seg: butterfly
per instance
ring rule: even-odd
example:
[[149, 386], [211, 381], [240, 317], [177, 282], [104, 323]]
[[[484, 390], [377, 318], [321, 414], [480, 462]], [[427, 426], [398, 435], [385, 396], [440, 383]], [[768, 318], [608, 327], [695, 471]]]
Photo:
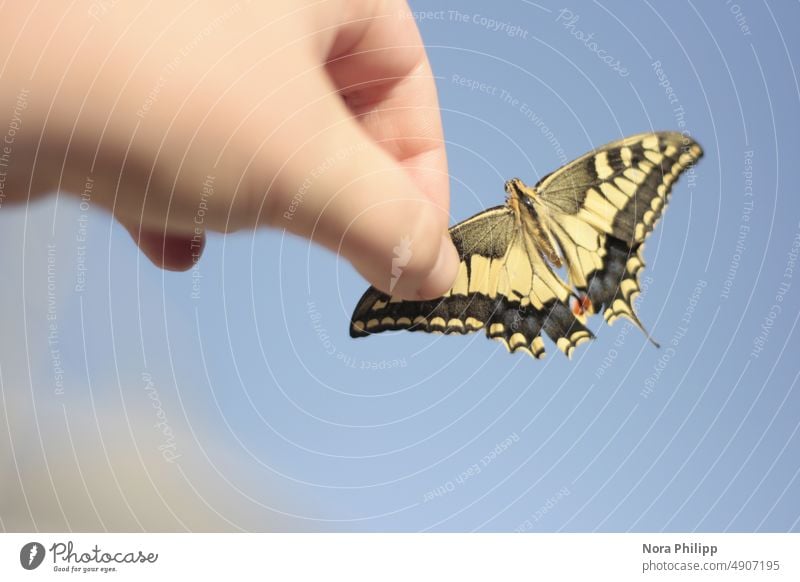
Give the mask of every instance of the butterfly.
[[402, 330], [463, 334], [484, 329], [488, 337], [500, 341], [511, 353], [520, 351], [540, 359], [545, 353], [542, 331], [570, 358], [576, 346], [595, 337], [586, 326], [587, 317], [601, 311], [609, 325], [620, 317], [629, 319], [651, 339], [635, 312], [633, 303], [640, 290], [638, 279], [645, 265], [642, 255], [644, 242], [667, 206], [673, 182], [703, 156], [702, 148], [692, 138], [678, 132], [655, 132], [636, 135], [610, 143], [584, 155], [541, 179], [532, 188], [517, 178], [505, 182], [506, 204], [488, 209], [450, 228], [450, 235], [461, 259], [454, 286], [440, 298], [423, 301], [403, 301], [370, 287], [360, 299], [351, 318], [350, 336], [361, 337], [389, 330]]

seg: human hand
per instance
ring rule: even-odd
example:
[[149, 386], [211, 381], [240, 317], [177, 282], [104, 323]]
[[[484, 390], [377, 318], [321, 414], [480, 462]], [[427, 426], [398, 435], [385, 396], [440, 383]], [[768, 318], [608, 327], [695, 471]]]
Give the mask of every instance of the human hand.
[[450, 287], [458, 268], [457, 254], [447, 234], [449, 185], [436, 89], [416, 24], [405, 1], [355, 2], [332, 0], [317, 3], [280, 0], [260, 3], [201, 0], [191, 3], [134, 3], [99, 0], [90, 5], [18, 4], [5, 9], [0, 25], [0, 53], [7, 57], [0, 78], [0, 127], [15, 124], [3, 197], [18, 201], [57, 190], [85, 195], [114, 213], [148, 257], [167, 269], [188, 269], [199, 256], [206, 229], [232, 231], [264, 225], [287, 229], [341, 253], [376, 287], [389, 292], [395, 247], [410, 246], [392, 294], [407, 299], [438, 297]]

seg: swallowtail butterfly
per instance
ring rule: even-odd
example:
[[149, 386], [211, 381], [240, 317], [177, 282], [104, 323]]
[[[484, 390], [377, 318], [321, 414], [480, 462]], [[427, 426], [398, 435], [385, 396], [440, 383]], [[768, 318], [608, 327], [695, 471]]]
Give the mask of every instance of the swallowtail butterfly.
[[[464, 334], [484, 328], [489, 338], [498, 339], [511, 352], [521, 351], [540, 359], [545, 353], [542, 330], [569, 358], [577, 345], [595, 337], [585, 325], [587, 316], [602, 310], [609, 324], [624, 316], [647, 334], [632, 304], [640, 290], [638, 278], [644, 267], [643, 244], [668, 204], [672, 183], [702, 156], [702, 148], [690, 138], [674, 131], [639, 134], [602, 146], [550, 174], [530, 188], [517, 178], [506, 181], [507, 203], [490, 208], [452, 227], [449, 232], [462, 261], [453, 287], [441, 298], [425, 301], [399, 300], [370, 287], [354, 309], [350, 329], [351, 337], [361, 337], [388, 330], [400, 330]], [[567, 282], [555, 271], [563, 267]]]

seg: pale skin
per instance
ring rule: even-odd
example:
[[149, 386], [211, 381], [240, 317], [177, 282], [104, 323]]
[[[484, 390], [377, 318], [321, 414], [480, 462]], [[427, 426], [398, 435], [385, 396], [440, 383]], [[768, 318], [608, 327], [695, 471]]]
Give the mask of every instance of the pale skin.
[[449, 290], [458, 270], [458, 256], [447, 234], [449, 181], [436, 88], [418, 29], [405, 1], [306, 0], [158, 2], [45, 0], [4, 4], [0, 21], [0, 135], [13, 123], [16, 130], [9, 148], [3, 203], [22, 202], [57, 191], [80, 196], [91, 179], [91, 202], [112, 212], [148, 258], [167, 270], [191, 268], [206, 229], [227, 232], [264, 227], [284, 228], [341, 254], [375, 287], [389, 292], [395, 247], [409, 239], [411, 253], [391, 293], [405, 299], [433, 298]]

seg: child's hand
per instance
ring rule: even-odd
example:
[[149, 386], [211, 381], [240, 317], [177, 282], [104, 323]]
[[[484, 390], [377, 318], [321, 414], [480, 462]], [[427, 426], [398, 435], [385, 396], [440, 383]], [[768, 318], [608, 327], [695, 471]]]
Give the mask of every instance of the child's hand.
[[264, 224], [287, 229], [342, 253], [373, 285], [388, 292], [394, 267], [402, 269], [392, 294], [405, 298], [434, 297], [449, 289], [457, 270], [457, 257], [446, 231], [448, 220], [448, 174], [435, 86], [414, 19], [403, 0], [369, 2], [273, 0], [267, 2], [198, 0], [194, 2], [137, 2], [98, 0], [93, 4], [52, 2], [7, 4], [0, 20], [0, 53], [6, 61], [0, 77], [0, 131], [8, 166], [0, 197], [19, 200], [58, 189], [78, 194], [111, 210], [152, 260], [168, 269], [186, 269], [197, 258], [204, 229], [230, 231]]

